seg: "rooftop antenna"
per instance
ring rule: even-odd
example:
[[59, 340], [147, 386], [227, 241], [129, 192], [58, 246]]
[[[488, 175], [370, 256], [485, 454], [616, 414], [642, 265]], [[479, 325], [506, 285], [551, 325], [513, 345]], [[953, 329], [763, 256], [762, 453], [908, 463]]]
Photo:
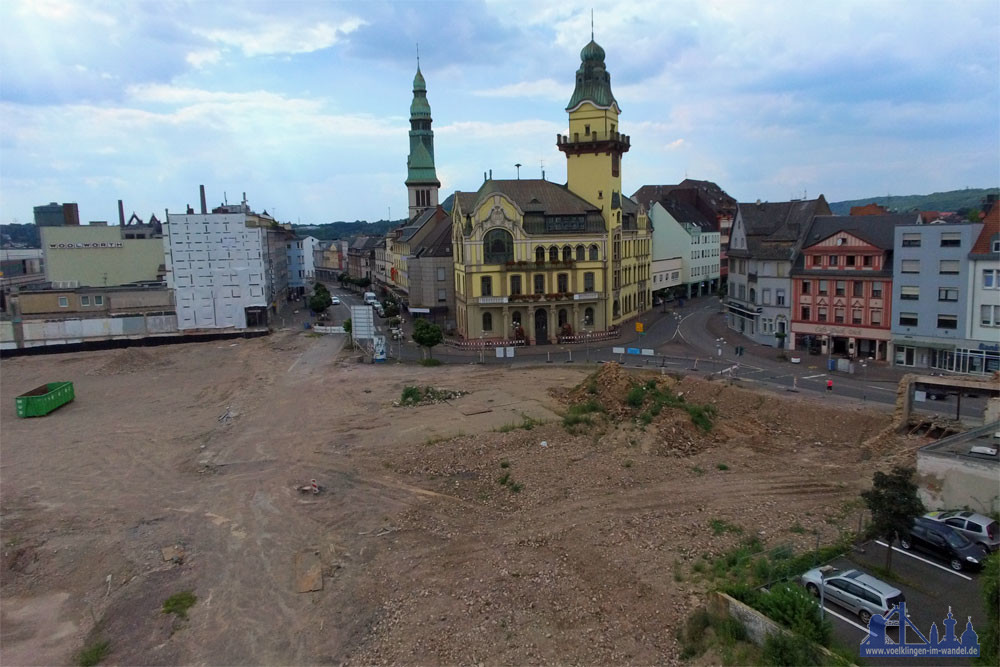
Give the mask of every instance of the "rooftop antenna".
[[592, 7], [591, 14], [591, 34], [592, 42], [594, 39], [594, 11]]
[[227, 195], [225, 191], [224, 192], [224, 204], [227, 205], [228, 205]]
[[521, 165], [522, 167], [521, 163], [516, 163], [515, 166], [517, 170], [517, 180], [519, 180], [519, 169]]
[[416, 53], [418, 69], [419, 70], [420, 63], [419, 50], [419, 43], [416, 43]]

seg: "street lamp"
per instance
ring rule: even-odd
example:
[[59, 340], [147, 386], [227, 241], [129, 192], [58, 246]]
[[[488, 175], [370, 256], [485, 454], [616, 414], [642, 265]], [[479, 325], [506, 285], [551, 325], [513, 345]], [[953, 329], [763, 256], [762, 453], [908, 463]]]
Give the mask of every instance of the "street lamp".
[[867, 393], [867, 371], [868, 365], [866, 360], [861, 360], [861, 364], [864, 371], [864, 376], [863, 397], [863, 401], [867, 401], [866, 391]]

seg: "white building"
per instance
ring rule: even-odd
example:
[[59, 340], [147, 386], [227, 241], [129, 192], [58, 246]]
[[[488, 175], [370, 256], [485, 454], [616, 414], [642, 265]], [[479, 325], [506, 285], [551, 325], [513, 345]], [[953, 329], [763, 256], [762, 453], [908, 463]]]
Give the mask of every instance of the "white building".
[[987, 374], [1000, 370], [1000, 203], [994, 203], [983, 222], [983, 226], [969, 256], [969, 280], [971, 284], [970, 312], [968, 317], [967, 338], [978, 342], [978, 350], [968, 350], [968, 357], [981, 356], [983, 360], [975, 365]]
[[267, 245], [265, 227], [247, 227], [246, 213], [168, 214], [163, 230], [167, 287], [174, 290], [178, 329], [241, 329], [266, 326], [269, 288], [264, 256]]
[[661, 261], [679, 257], [681, 261], [679, 283], [674, 279], [672, 269], [667, 283], [653, 282], [653, 291], [678, 284], [685, 287], [687, 297], [704, 295], [717, 289], [720, 275], [720, 235], [717, 224], [691, 205], [664, 197], [649, 208], [649, 218], [653, 227], [653, 256], [654, 271], [663, 265]]

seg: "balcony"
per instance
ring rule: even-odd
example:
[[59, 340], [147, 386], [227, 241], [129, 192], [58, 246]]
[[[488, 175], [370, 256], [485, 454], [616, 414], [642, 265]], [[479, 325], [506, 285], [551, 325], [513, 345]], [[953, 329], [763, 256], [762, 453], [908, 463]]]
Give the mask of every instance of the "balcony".
[[601, 293], [592, 291], [588, 292], [578, 293], [573, 295], [573, 300], [578, 301], [593, 301], [598, 300], [602, 297]]
[[568, 269], [573, 269], [576, 265], [576, 260], [570, 260], [564, 261], [545, 261], [541, 262], [533, 261], [524, 261], [510, 262], [500, 265], [501, 269], [505, 271], [528, 271]]
[[478, 298], [477, 302], [481, 305], [504, 304], [508, 303], [508, 297], [504, 296], [482, 296]]

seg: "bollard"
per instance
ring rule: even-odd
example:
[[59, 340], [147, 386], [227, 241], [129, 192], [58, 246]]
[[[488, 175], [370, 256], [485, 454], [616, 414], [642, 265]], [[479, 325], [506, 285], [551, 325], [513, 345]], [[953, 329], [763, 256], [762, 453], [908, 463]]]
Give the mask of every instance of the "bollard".
[[567, 363], [572, 363], [573, 359], [572, 358], [572, 351], [571, 349], [567, 349], [568, 354], [568, 358]]
[[547, 363], [551, 363], [551, 352], [547, 352]]
[[697, 358], [696, 358], [693, 365], [692, 370], [698, 370], [698, 363], [699, 359]]

